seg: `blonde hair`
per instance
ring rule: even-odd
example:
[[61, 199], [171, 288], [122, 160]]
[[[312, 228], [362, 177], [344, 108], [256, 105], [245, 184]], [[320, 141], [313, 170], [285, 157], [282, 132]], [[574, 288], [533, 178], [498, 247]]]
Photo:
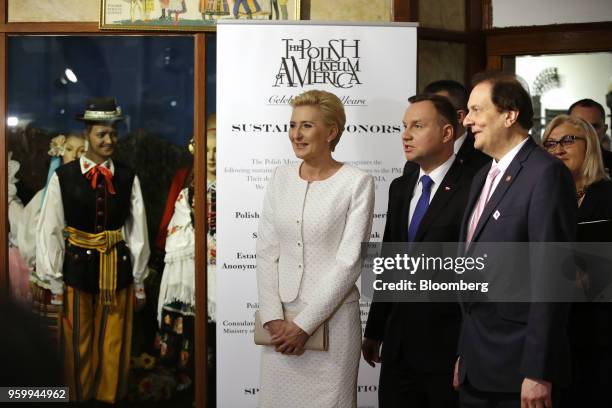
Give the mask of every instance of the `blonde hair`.
[[329, 143], [332, 152], [338, 143], [343, 132], [346, 121], [346, 116], [343, 104], [339, 98], [334, 94], [326, 91], [318, 90], [309, 90], [293, 98], [290, 103], [293, 108], [301, 106], [317, 106], [322, 114], [324, 123], [329, 126], [335, 126], [338, 132], [336, 138]]
[[83, 140], [85, 143], [85, 147], [87, 142], [85, 137], [82, 133], [78, 132], [72, 132], [65, 135], [63, 134], [59, 134], [51, 139], [49, 146], [50, 148], [48, 152], [49, 156], [56, 157], [63, 156], [65, 151], [65, 145], [69, 138], [77, 138]]
[[584, 134], [586, 146], [585, 157], [582, 166], [581, 172], [584, 179], [585, 188], [592, 184], [601, 180], [608, 180], [609, 178], [604, 169], [600, 144], [597, 134], [591, 124], [582, 119], [563, 114], [555, 117], [547, 126], [543, 136], [542, 142], [545, 142], [555, 128], [563, 124], [567, 123], [577, 128]]

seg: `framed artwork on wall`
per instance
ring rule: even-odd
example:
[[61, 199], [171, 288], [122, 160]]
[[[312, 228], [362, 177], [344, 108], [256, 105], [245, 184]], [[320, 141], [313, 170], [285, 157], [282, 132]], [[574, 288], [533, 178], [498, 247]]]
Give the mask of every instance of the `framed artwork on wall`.
[[300, 20], [300, 0], [101, 0], [100, 28], [107, 29], [163, 30], [212, 31], [216, 30], [216, 22], [220, 19], [296, 20]]

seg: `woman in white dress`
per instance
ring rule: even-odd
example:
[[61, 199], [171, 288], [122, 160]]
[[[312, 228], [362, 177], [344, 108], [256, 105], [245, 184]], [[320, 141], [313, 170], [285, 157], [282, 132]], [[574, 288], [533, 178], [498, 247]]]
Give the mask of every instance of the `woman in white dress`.
[[[358, 169], [334, 160], [332, 154], [342, 134], [346, 120], [343, 106], [339, 98], [329, 92], [312, 90], [293, 98], [289, 138], [299, 163], [276, 168], [267, 186], [257, 240], [257, 274], [260, 318], [265, 328], [271, 333], [274, 346], [262, 347], [259, 407], [312, 407], [323, 408], [356, 406], [358, 365], [360, 356], [361, 326], [359, 311], [359, 293], [355, 283], [360, 273], [361, 243], [369, 240], [374, 202], [374, 183], [372, 177]], [[327, 351], [305, 351], [304, 346], [310, 335], [327, 320], [329, 328], [329, 347]], [[284, 320], [284, 312], [298, 313], [293, 321]]]

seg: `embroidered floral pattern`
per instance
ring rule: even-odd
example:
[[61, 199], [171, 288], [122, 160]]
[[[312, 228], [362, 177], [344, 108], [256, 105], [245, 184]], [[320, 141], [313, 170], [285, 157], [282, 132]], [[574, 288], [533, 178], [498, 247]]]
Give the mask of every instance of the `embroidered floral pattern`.
[[66, 140], [66, 136], [61, 134], [51, 139], [50, 144], [50, 149], [48, 152], [49, 155], [53, 157], [58, 157], [63, 156]]

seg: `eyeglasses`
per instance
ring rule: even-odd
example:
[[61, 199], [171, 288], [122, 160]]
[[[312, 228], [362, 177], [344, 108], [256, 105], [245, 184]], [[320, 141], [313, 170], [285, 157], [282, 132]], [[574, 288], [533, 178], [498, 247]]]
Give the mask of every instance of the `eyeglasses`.
[[546, 150], [550, 151], [554, 151], [558, 144], [559, 145], [564, 148], [574, 144], [576, 140], [586, 140], [586, 138], [573, 135], [564, 135], [560, 140], [547, 139], [544, 143], [543, 141], [543, 146]]

